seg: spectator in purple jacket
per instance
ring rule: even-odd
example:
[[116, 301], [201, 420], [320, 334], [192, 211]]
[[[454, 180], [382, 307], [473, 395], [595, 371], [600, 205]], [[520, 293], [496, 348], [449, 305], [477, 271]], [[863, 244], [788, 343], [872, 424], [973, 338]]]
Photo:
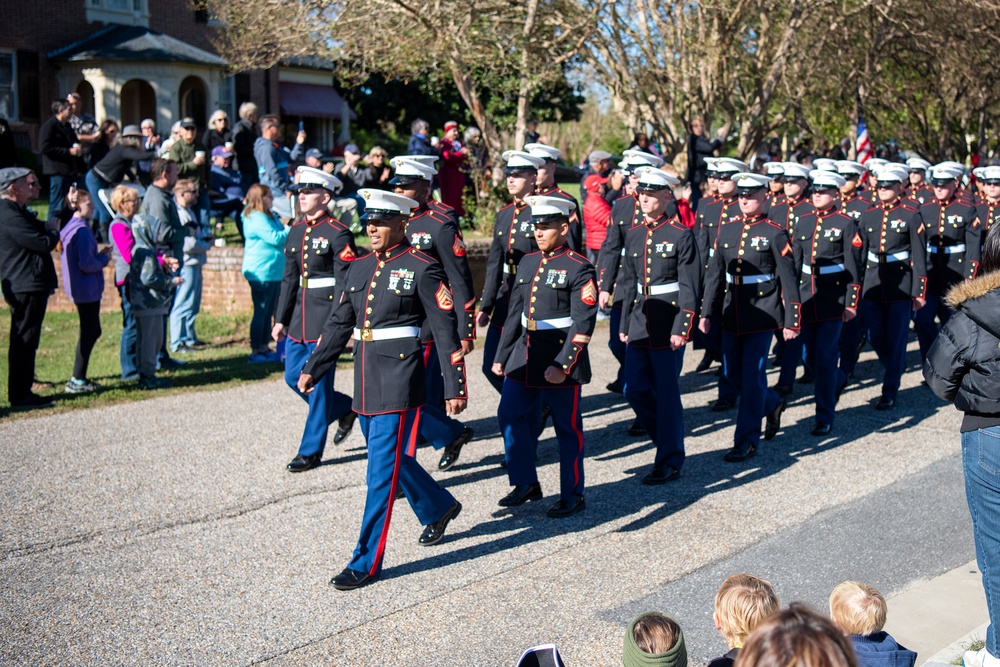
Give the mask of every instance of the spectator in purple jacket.
[[65, 393], [78, 394], [94, 392], [101, 387], [87, 378], [88, 365], [93, 348], [102, 333], [100, 319], [100, 305], [104, 287], [103, 269], [108, 264], [110, 247], [100, 251], [90, 226], [95, 210], [95, 203], [87, 191], [81, 189], [76, 194], [76, 213], [60, 231], [62, 280], [64, 290], [78, 310], [80, 330], [72, 376], [65, 386]]

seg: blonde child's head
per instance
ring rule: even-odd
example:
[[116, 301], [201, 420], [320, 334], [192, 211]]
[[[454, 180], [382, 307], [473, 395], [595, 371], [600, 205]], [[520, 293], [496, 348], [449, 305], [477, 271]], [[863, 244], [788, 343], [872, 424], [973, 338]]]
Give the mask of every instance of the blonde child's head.
[[854, 581], [846, 581], [835, 587], [830, 596], [829, 602], [831, 619], [845, 634], [868, 635], [881, 631], [885, 624], [887, 613], [887, 604], [882, 594], [874, 586]]
[[718, 629], [731, 647], [741, 647], [752, 630], [764, 620], [780, 610], [780, 602], [769, 582], [749, 574], [736, 574], [727, 578], [719, 588], [715, 600], [714, 618]]

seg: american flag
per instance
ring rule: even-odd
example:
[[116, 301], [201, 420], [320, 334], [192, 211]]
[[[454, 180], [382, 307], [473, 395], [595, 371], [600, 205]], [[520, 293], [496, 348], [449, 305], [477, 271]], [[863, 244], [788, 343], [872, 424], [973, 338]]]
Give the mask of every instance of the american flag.
[[863, 117], [859, 115], [857, 127], [857, 139], [856, 143], [857, 161], [864, 164], [873, 157], [873, 151], [866, 124]]

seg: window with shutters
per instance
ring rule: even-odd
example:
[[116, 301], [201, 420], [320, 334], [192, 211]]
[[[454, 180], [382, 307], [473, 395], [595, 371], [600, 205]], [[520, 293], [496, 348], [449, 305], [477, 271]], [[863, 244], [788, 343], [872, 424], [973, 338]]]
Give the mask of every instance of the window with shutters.
[[86, 0], [87, 21], [92, 22], [98, 22], [149, 27], [149, 13], [148, 0]]
[[18, 120], [17, 91], [16, 80], [17, 82], [16, 60], [15, 53], [8, 51], [0, 51], [0, 116], [10, 120]]

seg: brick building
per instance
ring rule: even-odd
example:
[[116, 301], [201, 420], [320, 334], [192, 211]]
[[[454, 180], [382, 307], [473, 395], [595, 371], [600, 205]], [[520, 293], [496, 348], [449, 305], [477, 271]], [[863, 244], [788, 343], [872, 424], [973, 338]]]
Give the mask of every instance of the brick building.
[[328, 152], [349, 140], [349, 120], [355, 117], [334, 88], [330, 63], [288, 63], [270, 70], [231, 75], [211, 42], [215, 32], [226, 28], [203, 12], [192, 9], [189, 0], [45, 0], [26, 6], [11, 0], [0, 0], [4, 18], [0, 39], [0, 115], [9, 120], [19, 146], [37, 150], [37, 129], [49, 117], [51, 102], [75, 91], [82, 95], [85, 110], [99, 119], [116, 118], [123, 124], [137, 124], [144, 118], [156, 119], [161, 136], [166, 136], [172, 123], [184, 116], [192, 116], [203, 130], [212, 111], [223, 108], [235, 120], [240, 102], [253, 101], [262, 113], [281, 113], [290, 139], [301, 120], [310, 136], [309, 144]]

